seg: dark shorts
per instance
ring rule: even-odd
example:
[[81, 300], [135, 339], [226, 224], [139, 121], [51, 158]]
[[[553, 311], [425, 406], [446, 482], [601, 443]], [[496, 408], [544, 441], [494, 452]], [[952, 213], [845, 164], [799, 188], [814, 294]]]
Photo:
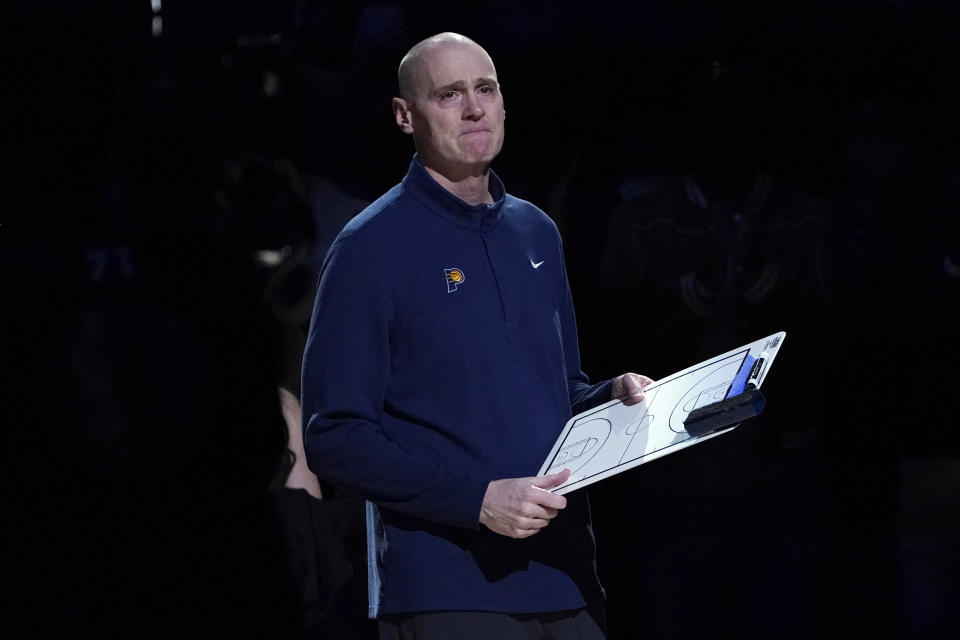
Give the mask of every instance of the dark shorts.
[[601, 606], [592, 606], [585, 609], [571, 611], [517, 615], [489, 612], [456, 611], [452, 612], [433, 612], [387, 616], [379, 622], [380, 640], [559, 640], [605, 640], [603, 611]]

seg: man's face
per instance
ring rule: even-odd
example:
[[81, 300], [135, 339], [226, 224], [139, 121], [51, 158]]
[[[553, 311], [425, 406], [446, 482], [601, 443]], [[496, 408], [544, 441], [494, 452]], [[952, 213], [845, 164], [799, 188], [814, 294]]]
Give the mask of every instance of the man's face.
[[407, 126], [402, 123], [398, 112], [398, 122], [403, 130], [413, 134], [417, 150], [425, 165], [449, 177], [475, 174], [486, 169], [502, 147], [504, 136], [504, 106], [493, 63], [482, 49], [469, 43], [446, 43], [423, 53], [416, 70], [416, 95], [406, 105]]

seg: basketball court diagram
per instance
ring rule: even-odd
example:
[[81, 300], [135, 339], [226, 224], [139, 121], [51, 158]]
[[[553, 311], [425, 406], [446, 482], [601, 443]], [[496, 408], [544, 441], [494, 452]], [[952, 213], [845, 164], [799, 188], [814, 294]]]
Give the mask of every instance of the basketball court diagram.
[[575, 416], [568, 421], [540, 469], [539, 476], [553, 474], [567, 468], [572, 472], [567, 482], [553, 489], [554, 493], [563, 494], [732, 430], [735, 425], [701, 436], [692, 436], [684, 429], [684, 419], [694, 409], [723, 400], [744, 363], [760, 362], [748, 380], [759, 389], [786, 334], [780, 332], [685, 369], [653, 383], [645, 389], [645, 400], [631, 407], [614, 400]]

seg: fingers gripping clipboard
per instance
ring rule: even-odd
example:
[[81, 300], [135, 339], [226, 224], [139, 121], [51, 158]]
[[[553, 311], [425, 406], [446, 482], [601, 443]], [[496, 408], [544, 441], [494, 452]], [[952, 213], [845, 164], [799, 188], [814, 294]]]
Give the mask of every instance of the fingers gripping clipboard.
[[785, 338], [785, 332], [778, 332], [687, 368], [654, 382], [645, 389], [645, 400], [631, 407], [614, 400], [572, 417], [566, 424], [539, 471], [538, 476], [553, 474], [568, 468], [572, 473], [566, 482], [553, 489], [553, 493], [564, 494], [645, 463], [731, 431], [743, 420], [759, 413], [766, 403], [759, 391]]

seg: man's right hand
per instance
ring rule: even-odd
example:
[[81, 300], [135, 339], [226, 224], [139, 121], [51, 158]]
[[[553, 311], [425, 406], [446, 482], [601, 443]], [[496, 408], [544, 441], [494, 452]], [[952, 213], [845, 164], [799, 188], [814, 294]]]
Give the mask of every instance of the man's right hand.
[[569, 478], [570, 470], [565, 469], [559, 473], [547, 476], [505, 479], [490, 482], [486, 491], [481, 509], [479, 522], [495, 533], [514, 538], [523, 538], [531, 536], [547, 525], [566, 504], [566, 498], [560, 495], [553, 494], [549, 490], [564, 483]]

